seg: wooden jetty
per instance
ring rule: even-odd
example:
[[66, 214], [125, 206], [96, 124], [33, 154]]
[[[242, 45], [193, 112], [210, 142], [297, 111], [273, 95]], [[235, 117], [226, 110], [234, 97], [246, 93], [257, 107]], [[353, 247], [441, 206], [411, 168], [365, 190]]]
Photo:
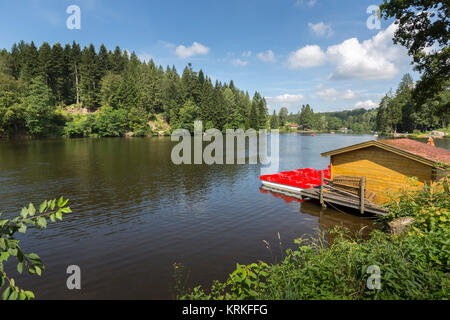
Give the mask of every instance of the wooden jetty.
[[375, 197], [375, 195], [366, 189], [366, 184], [365, 177], [345, 176], [338, 176], [334, 181], [326, 179], [322, 177], [321, 186], [303, 190], [299, 193], [302, 199], [314, 199], [319, 200], [320, 204], [326, 208], [327, 204], [340, 206], [359, 210], [361, 214], [387, 215], [387, 210], [372, 202]]
[[[417, 190], [431, 184], [447, 178], [450, 167], [450, 151], [435, 147], [431, 144], [426, 144], [408, 139], [394, 139], [390, 140], [374, 140], [323, 153], [322, 157], [330, 157], [331, 166], [331, 180], [322, 177], [320, 186], [301, 190], [287, 190], [283, 186], [275, 185], [266, 186], [269, 190], [304, 200], [315, 199], [319, 201], [322, 206], [339, 206], [359, 210], [361, 214], [387, 215], [387, 211], [382, 206], [405, 190]], [[411, 182], [411, 177], [416, 177], [415, 181]]]

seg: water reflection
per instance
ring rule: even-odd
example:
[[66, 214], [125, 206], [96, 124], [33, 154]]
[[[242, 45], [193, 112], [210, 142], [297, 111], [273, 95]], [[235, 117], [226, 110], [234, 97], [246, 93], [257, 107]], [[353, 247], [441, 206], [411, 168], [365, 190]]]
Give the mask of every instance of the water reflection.
[[291, 203], [295, 202], [300, 203], [300, 214], [319, 218], [318, 219], [319, 229], [321, 233], [324, 233], [331, 244], [335, 236], [329, 234], [329, 231], [338, 226], [344, 228], [349, 231], [352, 236], [368, 237], [372, 231], [376, 229], [373, 216], [368, 216], [364, 217], [355, 211], [355, 212], [348, 211], [348, 209], [333, 207], [329, 205], [324, 209], [317, 201], [310, 201], [302, 200], [260, 188], [261, 193], [270, 195], [276, 198], [282, 199], [285, 203]]

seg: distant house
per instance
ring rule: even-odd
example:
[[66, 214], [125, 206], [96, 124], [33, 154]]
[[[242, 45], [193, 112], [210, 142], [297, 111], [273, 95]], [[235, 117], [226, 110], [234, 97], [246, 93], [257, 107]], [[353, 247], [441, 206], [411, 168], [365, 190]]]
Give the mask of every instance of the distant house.
[[433, 182], [441, 179], [446, 176], [450, 163], [450, 151], [408, 139], [392, 139], [394, 140], [371, 141], [323, 153], [322, 156], [326, 157], [331, 156], [331, 180], [338, 176], [354, 176], [366, 178], [366, 189], [376, 194], [375, 203], [381, 204], [388, 199], [388, 193], [394, 193], [400, 191], [408, 186], [409, 178], [414, 177], [418, 178], [417, 187], [428, 185]]
[[293, 124], [289, 125], [290, 130], [291, 129], [293, 129], [297, 130], [298, 129], [298, 125], [294, 124]]

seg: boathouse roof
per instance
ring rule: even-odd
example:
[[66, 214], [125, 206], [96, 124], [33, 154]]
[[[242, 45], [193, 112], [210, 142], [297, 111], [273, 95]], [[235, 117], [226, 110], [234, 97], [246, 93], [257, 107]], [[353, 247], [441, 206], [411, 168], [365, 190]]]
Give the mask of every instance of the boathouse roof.
[[374, 140], [330, 151], [322, 154], [323, 157], [326, 157], [374, 146], [403, 156], [412, 159], [430, 166], [434, 166], [438, 163], [450, 164], [450, 151], [410, 139], [393, 139], [391, 140]]

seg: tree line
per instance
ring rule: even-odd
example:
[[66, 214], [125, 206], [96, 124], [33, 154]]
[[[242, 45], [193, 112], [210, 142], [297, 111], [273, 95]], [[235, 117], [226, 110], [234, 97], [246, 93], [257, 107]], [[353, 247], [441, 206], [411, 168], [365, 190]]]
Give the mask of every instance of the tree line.
[[289, 113], [288, 109], [284, 107], [277, 113], [275, 110], [270, 117], [270, 127], [273, 129], [283, 128], [291, 124], [297, 125], [300, 130], [310, 130], [326, 132], [337, 131], [344, 129], [350, 130], [356, 133], [367, 133], [375, 130], [377, 109], [367, 110], [363, 108], [353, 110], [333, 112], [314, 112], [313, 108], [308, 104], [302, 106], [300, 111], [297, 113]]
[[[93, 44], [82, 48], [75, 42], [64, 46], [57, 42], [52, 46], [45, 41], [38, 49], [34, 42], [28, 43], [22, 41], [13, 45], [10, 51], [3, 49], [0, 53], [0, 136], [11, 136], [17, 134], [25, 134], [35, 136], [57, 135], [84, 136], [95, 134], [102, 136], [121, 136], [131, 130], [137, 135], [145, 135], [150, 133], [149, 121], [160, 115], [169, 123], [172, 129], [184, 128], [192, 131], [194, 120], [202, 120], [206, 128], [229, 129], [265, 128], [267, 123], [267, 108], [265, 100], [257, 91], [251, 99], [249, 93], [238, 89], [232, 81], [226, 83], [214, 81], [201, 70], [196, 72], [189, 63], [180, 75], [174, 66], [165, 68], [156, 65], [153, 60], [142, 62], [134, 52], [130, 54], [117, 46], [113, 52], [101, 44], [98, 52]], [[68, 112], [68, 107], [85, 108], [88, 112], [80, 113]]]
[[421, 131], [426, 131], [441, 128], [447, 128], [450, 118], [450, 92], [448, 89], [450, 82], [448, 81], [441, 91], [439, 91], [429, 98], [424, 100], [416, 98], [415, 93], [420, 89], [408, 73], [402, 79], [396, 91], [390, 90], [383, 98], [378, 109], [376, 120], [376, 126], [378, 131], [383, 132], [406, 132], [410, 133], [416, 130]]

